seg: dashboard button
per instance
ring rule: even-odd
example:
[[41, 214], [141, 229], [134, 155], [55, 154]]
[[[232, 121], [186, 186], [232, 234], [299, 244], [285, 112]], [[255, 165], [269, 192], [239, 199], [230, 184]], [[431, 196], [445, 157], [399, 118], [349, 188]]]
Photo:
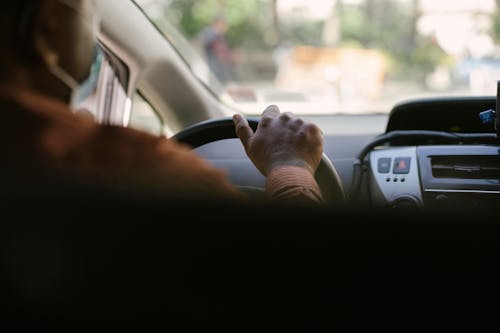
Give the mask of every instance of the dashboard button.
[[389, 173], [390, 171], [392, 159], [390, 158], [379, 158], [378, 161], [378, 173], [385, 174]]
[[396, 174], [408, 174], [410, 170], [411, 158], [407, 157], [403, 158], [396, 158], [394, 164], [393, 173]]

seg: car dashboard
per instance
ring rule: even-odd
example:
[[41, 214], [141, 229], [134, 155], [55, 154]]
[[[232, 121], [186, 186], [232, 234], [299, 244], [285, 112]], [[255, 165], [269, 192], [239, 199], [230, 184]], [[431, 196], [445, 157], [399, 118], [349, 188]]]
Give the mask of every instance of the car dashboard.
[[[350, 204], [374, 207], [387, 207], [395, 209], [462, 209], [493, 208], [495, 204], [500, 203], [500, 144], [496, 137], [494, 125], [482, 123], [479, 118], [480, 112], [495, 108], [496, 99], [492, 97], [421, 99], [404, 102], [395, 106], [387, 118], [385, 133], [378, 134], [362, 129], [357, 131], [365, 134], [341, 133], [327, 133], [324, 137], [324, 150], [339, 174]], [[195, 151], [214, 165], [225, 170], [230, 181], [238, 187], [264, 189], [265, 179], [248, 159], [238, 139], [227, 139], [198, 147]], [[360, 116], [332, 115], [328, 119], [332, 124], [338, 120], [355, 123]], [[380, 122], [385, 117], [381, 115], [376, 121]], [[326, 117], [322, 116], [320, 120], [324, 122]], [[314, 116], [307, 119], [315, 121]]]
[[370, 167], [369, 186], [370, 198], [376, 203], [382, 205], [387, 204], [395, 208], [406, 207], [424, 207], [436, 209], [457, 207], [464, 208], [486, 208], [493, 207], [494, 202], [500, 202], [500, 147], [492, 145], [433, 145], [429, 146], [400, 147], [383, 149], [374, 151], [370, 154]]

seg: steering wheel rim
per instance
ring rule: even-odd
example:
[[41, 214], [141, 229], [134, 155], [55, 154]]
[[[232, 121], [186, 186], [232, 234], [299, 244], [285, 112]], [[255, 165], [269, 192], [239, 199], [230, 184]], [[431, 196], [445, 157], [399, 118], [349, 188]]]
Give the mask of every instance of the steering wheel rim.
[[[230, 118], [221, 118], [217, 119], [213, 119], [197, 123], [177, 133], [173, 138], [177, 141], [191, 146], [193, 149], [206, 144], [220, 140], [237, 138], [235, 131], [233, 120]], [[332, 204], [339, 204], [346, 203], [346, 196], [339, 176], [333, 164], [326, 154], [323, 153], [321, 161], [315, 174], [315, 178], [322, 192], [325, 202]], [[259, 118], [247, 118], [250, 126], [255, 132], [259, 122]]]

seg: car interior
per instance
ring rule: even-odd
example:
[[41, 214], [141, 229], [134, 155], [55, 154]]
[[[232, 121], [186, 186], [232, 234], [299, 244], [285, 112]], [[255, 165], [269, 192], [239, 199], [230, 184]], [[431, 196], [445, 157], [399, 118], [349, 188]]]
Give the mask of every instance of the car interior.
[[[375, 115], [379, 120], [363, 120], [361, 116], [334, 115], [328, 116], [328, 122], [342, 129], [344, 123], [359, 123], [360, 130], [338, 133], [334, 128], [325, 134], [325, 157], [317, 177], [325, 196], [335, 203], [347, 199], [350, 204], [399, 208], [430, 209], [434, 207], [491, 208], [498, 202], [499, 183], [498, 170], [499, 166], [497, 128], [495, 121], [483, 123], [480, 117], [481, 112], [496, 109], [496, 96], [478, 97], [461, 96], [400, 101], [387, 115]], [[253, 193], [263, 190], [265, 179], [248, 159], [235, 135], [228, 118], [233, 113], [238, 111], [219, 100], [205, 89], [204, 83], [197, 79], [169, 41], [151, 24], [121, 27], [120, 21], [139, 21], [142, 12], [131, 3], [114, 16], [112, 22], [104, 21], [101, 41], [120, 58], [120, 50], [128, 55], [121, 55], [130, 74], [128, 85], [129, 99], [138, 94], [150, 105], [160, 123], [155, 129], [162, 128], [167, 135], [175, 133], [175, 139], [190, 145], [204, 158], [226, 171], [233, 184]], [[114, 123], [123, 124], [130, 122], [129, 111]], [[102, 11], [112, 10], [113, 4], [103, 5]], [[385, 122], [385, 128], [380, 129], [379, 124]], [[325, 122], [324, 115], [317, 122]], [[149, 36], [142, 39], [137, 36]]]
[[[500, 200], [500, 120], [494, 113], [500, 103], [500, 82], [497, 96], [448, 96], [402, 100], [385, 113], [366, 115], [346, 114], [306, 115], [307, 120], [324, 124], [324, 155], [315, 177], [325, 198], [326, 207], [296, 207], [255, 202], [241, 204], [212, 201], [182, 202], [164, 198], [84, 192], [61, 198], [37, 197], [10, 205], [5, 197], [7, 218], [3, 226], [2, 238], [3, 314], [23, 327], [22, 319], [30, 319], [39, 329], [66, 328], [71, 321], [71, 330], [86, 330], [101, 321], [112, 322], [110, 329], [122, 324], [139, 329], [154, 327], [166, 329], [179, 324], [182, 332], [197, 328], [239, 331], [352, 331], [369, 328], [404, 331], [430, 329], [478, 328], [494, 325], [498, 310], [498, 204]], [[265, 179], [246, 156], [230, 118], [238, 109], [208, 89], [209, 80], [200, 80], [178, 49], [175, 38], [161, 32], [134, 1], [108, 0], [97, 1], [101, 27], [99, 42], [106, 55], [107, 66], [103, 67], [93, 115], [98, 123], [115, 126], [128, 126], [178, 140], [214, 165], [226, 171], [229, 181], [251, 196], [262, 199]], [[248, 114], [251, 126], [256, 128], [259, 118]]]
[[[350, 115], [310, 116], [311, 121], [334, 124], [324, 137], [325, 155], [317, 177], [323, 192], [334, 204], [346, 199], [350, 204], [399, 208], [429, 209], [433, 207], [477, 207], [492, 208], [498, 199], [499, 186], [498, 175], [499, 162], [496, 147], [498, 142], [495, 122], [483, 123], [480, 117], [481, 112], [496, 109], [496, 96], [478, 97], [461, 96], [409, 100], [401, 101], [386, 115], [375, 115], [368, 121]], [[145, 18], [139, 7], [129, 2], [117, 13], [112, 2], [100, 5], [103, 19], [100, 41], [115, 58], [116, 65], [129, 75], [126, 84], [127, 100], [140, 100], [150, 108], [150, 117], [155, 117], [157, 124], [152, 131], [172, 137], [193, 147], [197, 153], [215, 165], [227, 171], [229, 179], [237, 186], [252, 193], [263, 189], [265, 180], [246, 156], [228, 120], [231, 115], [238, 110], [211, 94], [176, 50], [175, 45]], [[124, 107], [116, 108], [113, 104], [106, 113], [116, 113], [105, 118], [99, 117], [101, 123], [136, 126], [134, 104], [122, 103]], [[342, 127], [343, 123], [360, 124], [356, 131], [336, 133], [335, 127]], [[123, 26], [122, 21], [134, 21], [138, 24]], [[385, 122], [385, 128], [378, 127]]]

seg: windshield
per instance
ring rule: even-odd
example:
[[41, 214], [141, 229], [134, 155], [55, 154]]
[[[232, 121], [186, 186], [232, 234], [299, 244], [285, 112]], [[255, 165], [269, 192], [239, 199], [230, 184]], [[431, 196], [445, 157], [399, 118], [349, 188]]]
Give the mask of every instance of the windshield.
[[190, 65], [195, 75], [217, 95], [242, 112], [257, 114], [268, 104], [277, 104], [282, 108], [301, 114], [350, 114], [387, 113], [396, 103], [410, 98], [463, 95], [496, 95], [495, 82], [500, 79], [500, 12], [496, 0], [351, 0], [136, 0], [139, 5]]

